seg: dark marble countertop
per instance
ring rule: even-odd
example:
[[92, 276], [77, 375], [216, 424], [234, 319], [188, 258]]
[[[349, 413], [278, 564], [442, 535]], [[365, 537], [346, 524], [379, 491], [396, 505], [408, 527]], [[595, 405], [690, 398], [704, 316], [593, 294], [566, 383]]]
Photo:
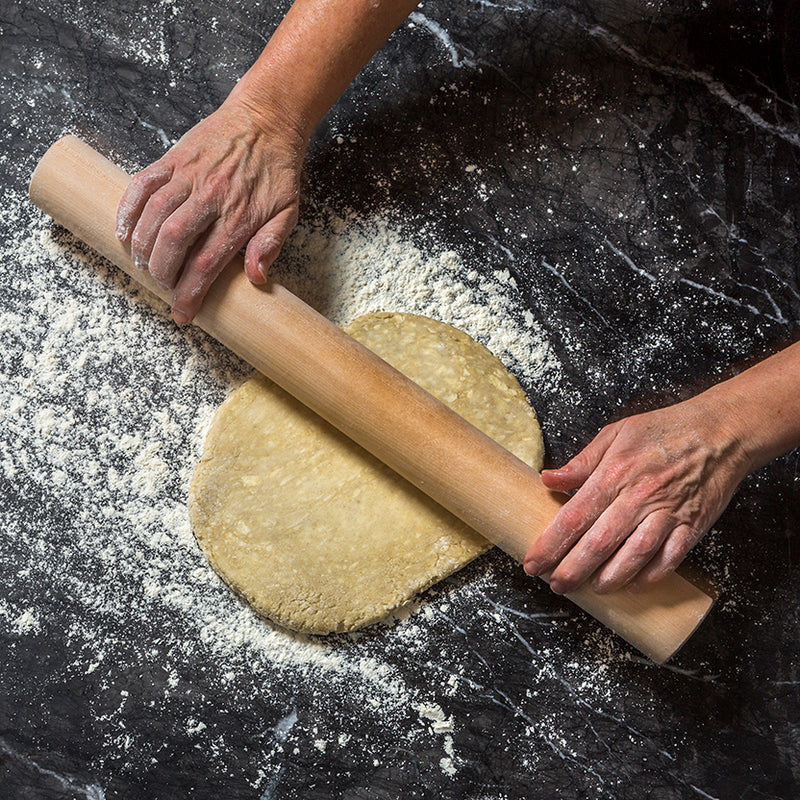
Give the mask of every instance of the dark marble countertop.
[[[220, 102], [258, 53], [289, 4], [114, 0], [107, 3], [4, 0], [0, 9], [0, 384], [0, 587], [0, 797], [69, 798], [461, 798], [468, 800], [539, 798], [794, 798], [800, 795], [800, 572], [798, 568], [800, 465], [796, 451], [750, 476], [691, 559], [716, 579], [723, 592], [714, 613], [672, 662], [658, 668], [495, 552], [435, 587], [396, 620], [356, 636], [319, 640], [288, 635], [249, 613], [210, 572], [186, 525], [185, 490], [208, 414], [249, 370], [198, 331], [178, 331], [161, 309], [51, 225], [25, 199], [29, 174], [48, 145], [65, 132], [78, 132], [129, 169], [149, 162]], [[549, 457], [557, 463], [578, 450], [610, 419], [686, 397], [795, 339], [800, 324], [797, 9], [793, 3], [484, 0], [455, 5], [427, 0], [381, 50], [318, 128], [307, 161], [304, 220], [388, 218], [419, 253], [452, 252], [477, 276], [502, 274], [556, 364], [542, 381], [519, 360], [517, 371], [542, 420]]]

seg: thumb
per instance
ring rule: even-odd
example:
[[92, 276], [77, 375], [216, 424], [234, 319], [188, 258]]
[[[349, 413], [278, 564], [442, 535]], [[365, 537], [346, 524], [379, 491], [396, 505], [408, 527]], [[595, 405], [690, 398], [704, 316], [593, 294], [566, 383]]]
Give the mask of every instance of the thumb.
[[569, 491], [577, 489], [583, 485], [598, 465], [616, 436], [616, 429], [614, 425], [604, 427], [591, 442], [568, 462], [560, 468], [543, 470], [541, 474], [542, 480], [546, 487], [554, 491]]
[[282, 211], [271, 219], [256, 232], [250, 240], [247, 246], [245, 256], [245, 272], [249, 280], [254, 284], [260, 285], [266, 283], [268, 271], [280, 252], [289, 234], [297, 221], [297, 211], [293, 206]]

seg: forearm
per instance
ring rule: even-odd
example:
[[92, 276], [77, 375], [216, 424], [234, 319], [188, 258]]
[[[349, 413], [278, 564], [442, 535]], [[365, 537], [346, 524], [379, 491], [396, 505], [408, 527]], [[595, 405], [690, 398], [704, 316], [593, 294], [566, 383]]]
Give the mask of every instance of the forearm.
[[303, 139], [307, 139], [320, 120], [372, 56], [417, 5], [418, 0], [296, 0], [252, 68], [241, 79], [226, 102], [241, 104], [258, 117], [264, 109], [279, 109]]
[[720, 383], [698, 396], [711, 403], [730, 419], [733, 428], [732, 432], [747, 455], [750, 471], [757, 469], [780, 455], [800, 446], [800, 341], [733, 377]]

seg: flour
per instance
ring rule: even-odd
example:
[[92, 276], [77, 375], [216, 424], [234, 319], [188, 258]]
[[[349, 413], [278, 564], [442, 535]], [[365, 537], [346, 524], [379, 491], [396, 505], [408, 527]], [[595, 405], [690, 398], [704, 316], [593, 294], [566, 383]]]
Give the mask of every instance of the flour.
[[440, 759], [440, 768], [443, 773], [451, 777], [456, 774], [456, 767], [454, 763], [455, 758], [454, 745], [452, 736], [446, 735], [444, 742], [444, 748], [446, 756]]
[[11, 621], [12, 629], [16, 629], [17, 634], [27, 634], [41, 631], [41, 624], [39, 620], [29, 608], [22, 613], [15, 619]]
[[459, 328], [486, 346], [527, 383], [547, 381], [557, 371], [557, 363], [539, 327], [517, 292], [517, 285], [507, 269], [492, 270], [489, 275], [464, 265], [458, 253], [448, 249], [425, 253], [382, 217], [363, 218], [327, 216], [300, 227], [291, 238], [287, 250], [275, 270], [277, 279], [331, 320], [342, 325], [363, 314], [376, 311], [406, 311], [435, 318]]
[[[452, 615], [466, 613], [517, 649], [515, 612], [489, 599], [507, 579], [488, 566], [471, 567], [470, 577], [427, 593], [445, 601], [418, 600], [397, 611], [374, 631], [330, 638], [306, 637], [277, 628], [256, 615], [221, 583], [196, 545], [186, 514], [186, 488], [211, 418], [223, 398], [251, 372], [249, 368], [197, 329], [177, 329], [162, 304], [54, 226], [19, 194], [0, 198], [9, 235], [0, 246], [0, 286], [8, 298], [1, 320], [0, 476], [24, 495], [63, 509], [63, 530], [39, 529], [34, 503], [27, 501], [1, 514], [0, 563], [14, 577], [15, 600], [0, 604], [0, 628], [31, 636], [48, 633], [47, 599], [40, 594], [57, 573], [72, 609], [62, 631], [68, 647], [88, 655], [71, 665], [75, 675], [101, 675], [126, 658], [130, 630], [168, 642], [171, 655], [163, 661], [167, 693], [179, 691], [184, 662], [202, 660], [239, 705], [248, 702], [239, 687], [242, 674], [325, 704], [330, 719], [339, 719], [338, 704], [396, 727], [410, 744], [427, 739], [441, 749], [440, 772], [456, 776], [458, 720], [447, 704], [497, 689], [458, 665], [470, 662], [469, 637], [458, 633], [451, 654], [441, 650], [452, 629]], [[338, 216], [327, 210], [311, 217], [292, 235], [274, 276], [338, 324], [375, 310], [401, 310], [435, 317], [463, 329], [499, 356], [528, 385], [557, 385], [560, 367], [507, 271], [465, 263], [459, 253], [432, 242], [416, 245], [401, 224], [384, 216]], [[289, 747], [303, 735], [321, 754], [357, 746], [378, 764], [385, 756], [353, 738], [352, 720], [342, 710], [341, 726], [311, 734], [298, 723], [298, 708], [289, 708], [274, 737], [277, 748]], [[570, 679], [582, 697], [607, 698], [614, 674], [598, 678], [593, 663], [576, 666]], [[215, 741], [198, 715], [185, 717], [185, 730], [224, 762], [225, 742]], [[115, 710], [91, 700], [97, 723], [113, 725], [124, 715], [125, 698]], [[108, 746], [133, 758], [139, 746], [129, 737], [110, 733]], [[554, 679], [547, 652], [527, 645], [544, 681]], [[419, 662], [431, 675], [424, 683], [410, 679]], [[3, 537], [14, 541], [12, 565], [2, 546]], [[557, 725], [559, 720], [542, 718], [534, 728], [541, 737], [541, 725]], [[621, 659], [612, 644], [610, 660]], [[559, 624], [558, 613], [545, 625]]]
[[440, 733], [451, 732], [453, 729], [453, 721], [451, 717], [446, 717], [443, 710], [438, 704], [432, 703], [415, 704], [415, 708], [418, 712], [421, 719], [425, 719], [431, 721], [431, 730], [435, 733]]

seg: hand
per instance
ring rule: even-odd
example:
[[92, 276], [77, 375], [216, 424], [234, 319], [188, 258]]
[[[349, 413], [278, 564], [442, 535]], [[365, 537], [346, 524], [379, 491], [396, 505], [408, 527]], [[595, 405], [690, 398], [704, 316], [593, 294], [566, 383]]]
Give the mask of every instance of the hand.
[[117, 238], [130, 243], [134, 265], [149, 272], [163, 288], [172, 290], [172, 315], [180, 325], [195, 317], [212, 283], [237, 252], [246, 245], [245, 270], [249, 279], [255, 284], [265, 283], [267, 272], [298, 218], [299, 179], [306, 140], [278, 115], [255, 112], [242, 103], [228, 102], [193, 128], [161, 158], [137, 174], [121, 198], [117, 214]]
[[559, 491], [577, 490], [526, 554], [525, 570], [537, 576], [551, 571], [550, 586], [558, 594], [570, 593], [590, 579], [593, 590], [606, 594], [628, 586], [633, 590], [645, 588], [673, 571], [724, 510], [738, 485], [753, 466], [725, 417], [701, 395], [681, 404], [628, 418], [605, 427], [586, 448], [561, 469], [543, 471], [542, 480], [549, 489]]

